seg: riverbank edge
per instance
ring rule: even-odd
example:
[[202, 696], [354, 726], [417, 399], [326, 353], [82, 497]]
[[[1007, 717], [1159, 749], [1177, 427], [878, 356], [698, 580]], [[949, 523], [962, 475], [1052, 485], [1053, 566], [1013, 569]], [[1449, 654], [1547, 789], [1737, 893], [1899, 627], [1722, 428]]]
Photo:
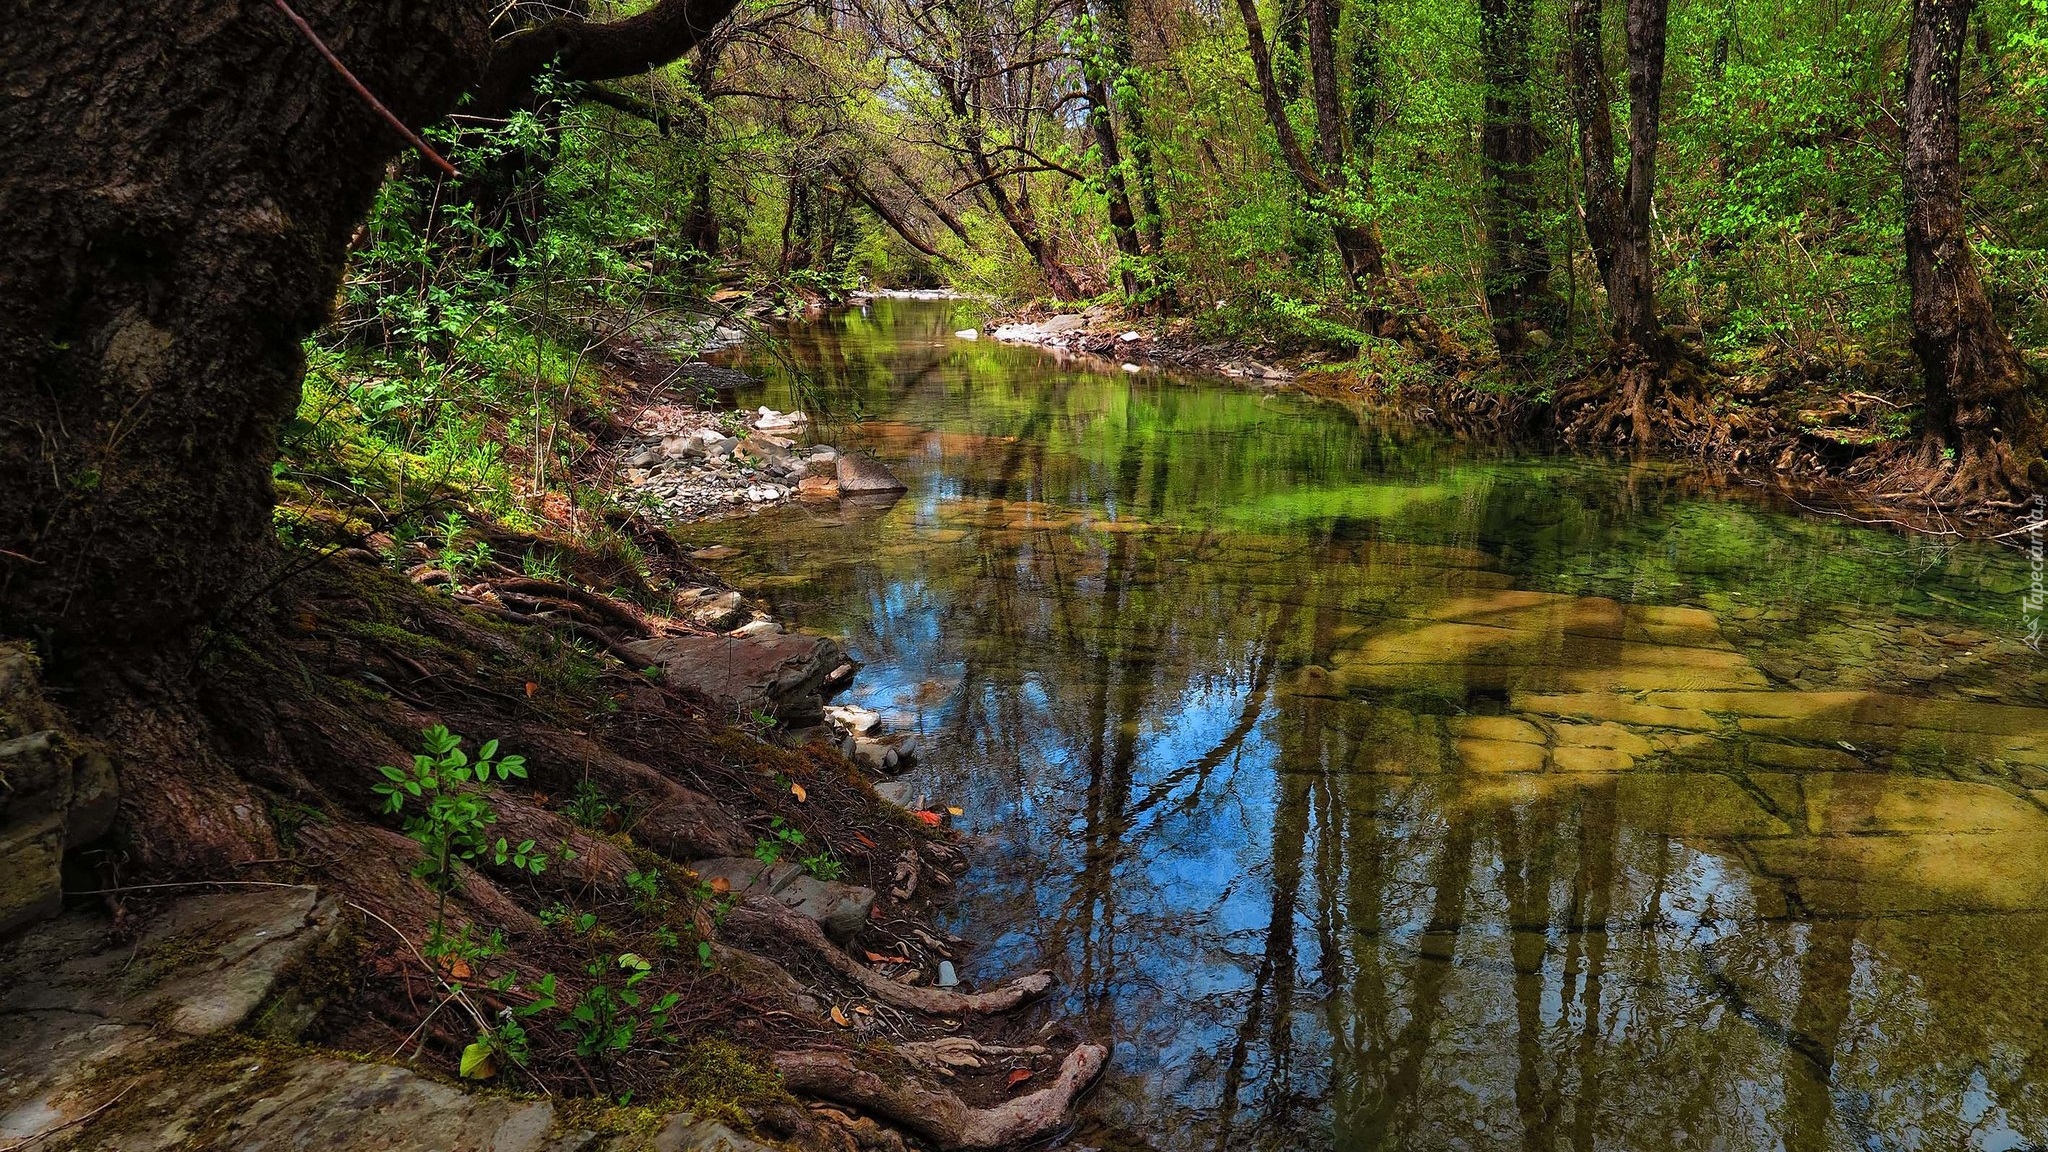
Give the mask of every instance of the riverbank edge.
[[[295, 885], [344, 908], [322, 932], [319, 1002], [300, 1014], [302, 964], [254, 974], [230, 967], [203, 974], [201, 983], [267, 981], [249, 1016], [198, 1038], [167, 1031], [150, 1041], [163, 1055], [125, 1073], [112, 1058], [60, 1067], [41, 1050], [6, 1063], [50, 1078], [51, 1126], [27, 1135], [50, 1149], [80, 1148], [176, 1119], [138, 1103], [149, 1091], [104, 1098], [125, 1077], [219, 1108], [215, 1062], [258, 1058], [228, 1108], [246, 1112], [286, 1063], [339, 1060], [384, 1067], [402, 1092], [431, 1095], [456, 1120], [471, 1101], [527, 1101], [524, 1134], [588, 1152], [766, 1148], [744, 1132], [792, 1149], [839, 1148], [842, 1138], [878, 1146], [979, 1147], [1030, 1141], [1069, 1122], [1076, 1099], [1106, 1068], [1109, 1050], [1057, 1014], [1026, 1013], [1054, 984], [1044, 971], [978, 987], [966, 975], [974, 945], [939, 929], [936, 912], [971, 864], [945, 810], [915, 811], [879, 792], [903, 742], [885, 731], [846, 732], [828, 705], [825, 723], [797, 733], [701, 693], [652, 645], [701, 639], [728, 650], [820, 639], [789, 631], [673, 536], [669, 525], [635, 516], [617, 525], [645, 554], [639, 581], [608, 582], [609, 556], [580, 555], [551, 525], [514, 530], [474, 509], [462, 543], [478, 551], [463, 569], [426, 544], [358, 533], [337, 516], [307, 522], [334, 537], [300, 542], [319, 554], [280, 595], [280, 635], [242, 649], [218, 693], [242, 703], [269, 699], [254, 683], [304, 684], [312, 742], [344, 729], [355, 743], [315, 788], [265, 801], [292, 820], [284, 856], [249, 860], [235, 875], [126, 887], [14, 931], [0, 945], [1, 960], [84, 934], [117, 949], [184, 915], [191, 902]], [[482, 986], [488, 972], [564, 971], [582, 950], [543, 906], [561, 883], [598, 895], [609, 917], [641, 902], [653, 862], [669, 867], [661, 923], [714, 948], [702, 966], [671, 959], [694, 987], [725, 980], [783, 1020], [742, 1035], [715, 1028], [682, 1055], [709, 1049], [708, 1093], [631, 1093], [562, 1099], [591, 1076], [579, 1061], [564, 1084], [497, 1056], [501, 1087], [471, 1094], [465, 1031], [405, 1012], [417, 980], [458, 1004], [467, 981], [486, 1021], [504, 995]], [[412, 872], [409, 843], [362, 804], [378, 759], [402, 764], [429, 722], [528, 756], [536, 787], [496, 798], [502, 829], [550, 851], [546, 874], [478, 861], [448, 905], [450, 927], [496, 944], [441, 955], [426, 946], [425, 920], [435, 903]], [[874, 867], [844, 877], [873, 900], [873, 923], [910, 942], [899, 954], [866, 933], [828, 938], [744, 885], [691, 868], [707, 856], [744, 857], [800, 823], [813, 849], [867, 844]], [[664, 819], [617, 833], [567, 817], [579, 755], [584, 779], [624, 803], [616, 781], [634, 776], [674, 807]], [[681, 391], [673, 372], [635, 371], [647, 344], [612, 345], [599, 366], [612, 408]], [[615, 486], [618, 445], [633, 429], [608, 418], [580, 480]], [[314, 1127], [348, 1100], [316, 1084], [284, 1112]], [[566, 651], [563, 641], [580, 641], [597, 676], [588, 686], [532, 653]], [[419, 1042], [403, 1065], [377, 1041], [379, 1010]], [[635, 739], [632, 729], [650, 714], [664, 717], [688, 748]], [[856, 673], [835, 655], [818, 694], [828, 703]], [[708, 1109], [725, 1121], [678, 1143], [663, 1137]], [[736, 1009], [692, 995], [677, 1008], [726, 1020]], [[432, 1132], [392, 1134], [397, 1152], [430, 1152]], [[660, 956], [639, 938], [616, 935], [606, 952]], [[291, 1000], [294, 1030], [270, 1030], [275, 1005]], [[648, 601], [653, 575], [677, 589], [665, 605]], [[558, 557], [562, 571], [536, 577], [535, 550]], [[676, 355], [662, 368], [709, 367], [695, 355]], [[772, 893], [802, 885], [810, 861]], [[895, 990], [906, 964], [925, 978]], [[250, 764], [243, 775], [263, 780], [275, 767]], [[112, 1001], [143, 1005], [152, 990]], [[507, 1005], [531, 995], [523, 978]]]
[[1672, 438], [1650, 450], [1588, 443], [1571, 433], [1548, 393], [1533, 395], [1504, 386], [1492, 364], [1458, 366], [1452, 374], [1415, 359], [1336, 361], [1321, 353], [1284, 354], [1272, 344], [1246, 340], [1203, 340], [1190, 317], [1129, 316], [1113, 305], [1098, 304], [1078, 312], [1050, 312], [1035, 305], [1004, 311], [971, 337], [1101, 360], [1130, 371], [1153, 369], [1204, 373], [1343, 405], [1359, 414], [1395, 421], [1481, 443], [1675, 462], [1720, 483], [1762, 490], [1809, 513], [1902, 532], [2020, 546], [2048, 520], [2040, 496], [2031, 506], [1945, 505], [1927, 498], [1926, 474], [1906, 458], [1913, 448], [1897, 423], [1919, 400], [1865, 365], [1854, 365], [1861, 387], [1846, 390], [1824, 386], [1839, 366], [1808, 360], [1779, 366], [1758, 378], [1717, 373], [1711, 377], [1728, 386], [1726, 409], [1671, 421]]

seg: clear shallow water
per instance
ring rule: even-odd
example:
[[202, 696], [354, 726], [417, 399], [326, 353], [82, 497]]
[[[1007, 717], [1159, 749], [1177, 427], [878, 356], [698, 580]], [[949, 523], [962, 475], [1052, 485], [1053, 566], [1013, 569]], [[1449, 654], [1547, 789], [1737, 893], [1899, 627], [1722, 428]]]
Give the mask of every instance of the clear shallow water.
[[976, 837], [976, 862], [951, 913], [957, 929], [984, 944], [968, 973], [983, 980], [1049, 963], [1064, 979], [1055, 1006], [1116, 1043], [1113, 1066], [1072, 1142], [1102, 1148], [2012, 1149], [2048, 1144], [2048, 668], [2023, 642], [2024, 557], [1991, 547], [1943, 547], [1800, 516], [1666, 469], [1474, 449], [1233, 383], [1129, 375], [950, 336], [981, 318], [944, 304], [884, 301], [790, 331], [784, 358], [755, 358], [769, 380], [743, 400], [831, 413], [822, 440], [869, 446], [911, 485], [893, 506], [789, 511], [691, 532], [744, 549], [727, 571], [798, 625], [842, 635], [865, 666], [850, 697], [924, 733], [930, 752], [911, 778]]

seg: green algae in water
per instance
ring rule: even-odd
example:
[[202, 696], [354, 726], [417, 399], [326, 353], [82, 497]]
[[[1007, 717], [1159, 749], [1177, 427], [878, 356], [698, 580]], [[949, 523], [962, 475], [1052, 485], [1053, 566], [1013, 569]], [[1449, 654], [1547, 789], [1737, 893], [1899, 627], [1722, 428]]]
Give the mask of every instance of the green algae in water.
[[786, 332], [786, 358], [760, 358], [768, 382], [743, 400], [813, 411], [825, 441], [874, 451], [911, 485], [895, 504], [794, 509], [690, 532], [744, 549], [727, 571], [801, 625], [842, 635], [863, 665], [852, 698], [925, 735], [913, 789], [965, 810], [978, 864], [961, 885], [950, 926], [984, 945], [962, 968], [981, 981], [1048, 963], [1063, 977], [1054, 1008], [1117, 1043], [1111, 1074], [1089, 1101], [1079, 1143], [1114, 1148], [2013, 1148], [2048, 1143], [2048, 1100], [2034, 1074], [2048, 1041], [2048, 668], [2023, 642], [2021, 555], [1874, 533], [1711, 484], [1674, 467], [1486, 451], [1290, 397], [951, 338], [981, 318], [941, 305], [881, 301]]

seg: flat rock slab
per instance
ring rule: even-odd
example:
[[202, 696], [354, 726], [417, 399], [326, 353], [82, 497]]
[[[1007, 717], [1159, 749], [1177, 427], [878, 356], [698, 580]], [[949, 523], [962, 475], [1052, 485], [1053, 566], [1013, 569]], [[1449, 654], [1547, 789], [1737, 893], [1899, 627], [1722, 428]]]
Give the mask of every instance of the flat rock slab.
[[822, 721], [824, 697], [836, 684], [834, 671], [847, 661], [838, 644], [826, 637], [786, 634], [748, 637], [692, 635], [651, 639], [625, 645], [633, 655], [661, 668], [668, 683], [696, 691], [739, 718], [762, 712], [791, 727], [801, 727]]
[[196, 896], [179, 902], [148, 927], [138, 941], [125, 947], [109, 946], [105, 918], [79, 912], [29, 932], [0, 956], [0, 1142], [26, 1140], [89, 1112], [103, 1102], [90, 1086], [106, 1070], [157, 1052], [166, 1041], [214, 1035], [241, 1028], [289, 1036], [306, 1023], [312, 1007], [297, 994], [297, 975], [320, 961], [322, 948], [340, 938], [339, 905], [308, 887], [293, 886]]
[[839, 456], [836, 463], [837, 487], [841, 495], [854, 495], [899, 492], [906, 490], [906, 486], [885, 466], [864, 456], [849, 452]]
[[[110, 944], [104, 916], [78, 912], [41, 926], [0, 951], [0, 1150], [31, 1147], [37, 1152], [169, 1152], [196, 1149], [278, 1152], [324, 1149], [375, 1152], [622, 1152], [648, 1148], [645, 1139], [561, 1130], [551, 1103], [472, 1093], [400, 1066], [345, 1060], [251, 1040], [246, 1032], [288, 1041], [309, 1020], [300, 989], [321, 984], [327, 965], [349, 964], [338, 903], [308, 887], [275, 887], [190, 897], [175, 904], [130, 944]], [[661, 1152], [773, 1152], [723, 1125], [679, 1113], [669, 1118], [651, 1144]]]
[[705, 882], [721, 879], [728, 883], [733, 896], [766, 895], [815, 922], [830, 936], [843, 941], [851, 938], [865, 925], [876, 895], [870, 888], [833, 881], [820, 880], [805, 873], [801, 866], [787, 861], [768, 863], [749, 856], [700, 860], [689, 865]]

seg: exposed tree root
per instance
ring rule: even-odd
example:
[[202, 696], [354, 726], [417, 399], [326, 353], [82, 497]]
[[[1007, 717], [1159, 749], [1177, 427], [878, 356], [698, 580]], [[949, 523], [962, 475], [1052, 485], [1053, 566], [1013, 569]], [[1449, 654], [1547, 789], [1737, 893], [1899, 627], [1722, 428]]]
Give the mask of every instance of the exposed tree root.
[[1050, 972], [1042, 971], [1018, 978], [988, 992], [963, 994], [935, 988], [902, 984], [873, 972], [830, 942], [815, 922], [795, 914], [770, 899], [754, 895], [747, 898], [727, 916], [727, 924], [755, 927], [797, 942], [822, 959], [837, 972], [855, 982], [874, 999], [893, 1006], [932, 1015], [987, 1015], [1009, 1011], [1048, 992], [1054, 982]]
[[924, 1070], [948, 1077], [954, 1076], [958, 1070], [976, 1070], [986, 1067], [989, 1059], [1027, 1059], [1046, 1055], [1046, 1049], [1039, 1045], [1020, 1047], [985, 1044], [970, 1037], [948, 1036], [933, 1040], [897, 1044], [895, 1051], [900, 1057]]
[[774, 1061], [790, 1091], [801, 1095], [836, 1101], [868, 1111], [944, 1149], [976, 1149], [1004, 1147], [1037, 1139], [1063, 1126], [1076, 1098], [1105, 1068], [1109, 1051], [1101, 1045], [1085, 1044], [1074, 1049], [1063, 1062], [1052, 1086], [987, 1108], [973, 1108], [948, 1091], [925, 1087], [909, 1077], [876, 1074], [856, 1064], [851, 1054], [840, 1051], [814, 1050], [779, 1054]]

